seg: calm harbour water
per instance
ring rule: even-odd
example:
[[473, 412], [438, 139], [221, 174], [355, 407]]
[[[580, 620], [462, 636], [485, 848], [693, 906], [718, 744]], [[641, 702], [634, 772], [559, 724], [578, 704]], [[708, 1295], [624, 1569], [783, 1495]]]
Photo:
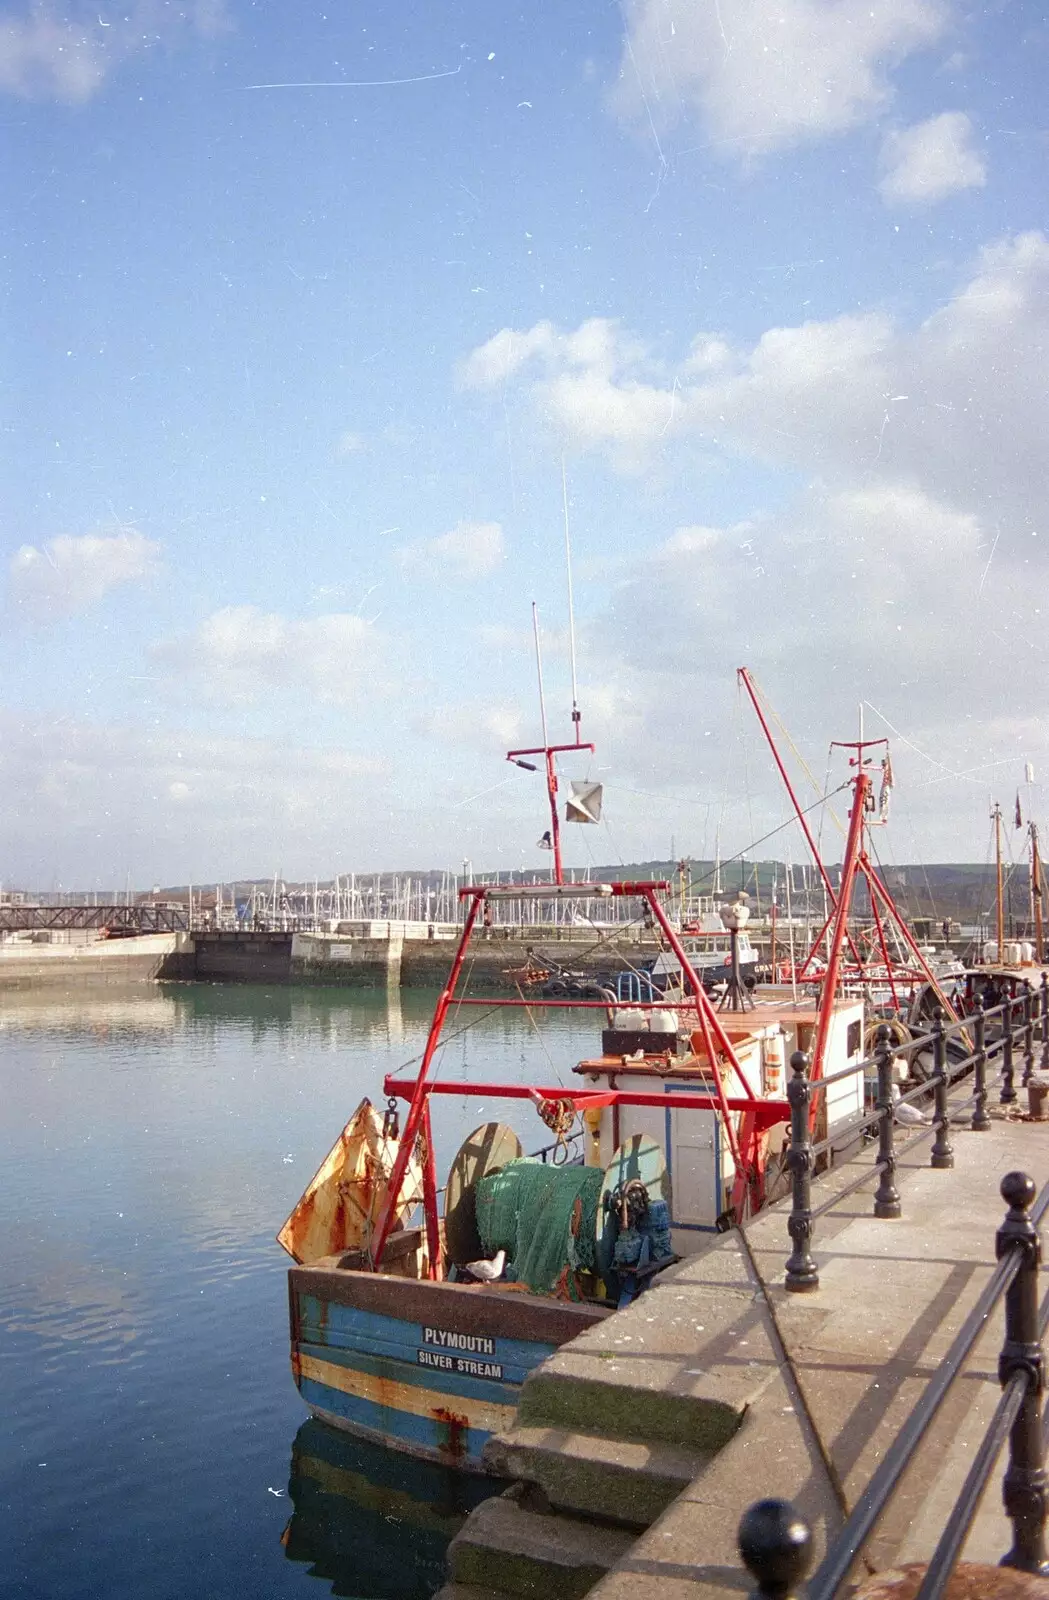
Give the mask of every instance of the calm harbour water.
[[[0, 1394], [0, 1598], [153, 1597], [334, 1595], [423, 1599], [441, 1583], [443, 1548], [469, 1504], [469, 1486], [388, 1452], [358, 1450], [308, 1420], [288, 1368], [285, 1256], [273, 1236], [362, 1095], [381, 1103], [382, 1076], [419, 1054], [433, 998], [314, 990], [173, 986], [0, 996]], [[448, 1032], [473, 1024], [444, 1050], [441, 1077], [557, 1083], [589, 1046], [595, 1025], [564, 1014], [541, 1014], [536, 1028], [519, 1012], [453, 1014]], [[492, 1115], [515, 1124], [527, 1149], [549, 1140], [529, 1105], [454, 1098], [433, 1102], [440, 1181], [462, 1136]]]

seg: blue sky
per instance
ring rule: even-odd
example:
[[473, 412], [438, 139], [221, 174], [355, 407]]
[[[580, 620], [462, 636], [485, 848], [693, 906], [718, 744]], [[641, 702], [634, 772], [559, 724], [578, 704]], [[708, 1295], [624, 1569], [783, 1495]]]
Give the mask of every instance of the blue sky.
[[784, 818], [784, 802], [733, 678], [750, 664], [822, 784], [830, 738], [852, 737], [862, 699], [869, 730], [895, 734], [896, 816], [885, 845], [898, 860], [983, 857], [989, 800], [1044, 772], [1047, 358], [1046, 24], [1039, 8], [912, 0], [659, 0], [541, 5], [124, 0], [123, 6], [15, 2], [0, 9], [0, 112], [8, 164], [2, 281], [4, 553], [0, 880], [83, 886], [448, 865], [535, 866], [543, 798], [527, 776], [500, 765], [505, 744], [537, 735], [529, 603], [540, 604], [552, 716], [567, 714], [562, 462], [573, 538], [583, 730], [598, 740], [609, 828], [573, 830], [567, 859], [582, 864], [689, 850], [737, 849]]

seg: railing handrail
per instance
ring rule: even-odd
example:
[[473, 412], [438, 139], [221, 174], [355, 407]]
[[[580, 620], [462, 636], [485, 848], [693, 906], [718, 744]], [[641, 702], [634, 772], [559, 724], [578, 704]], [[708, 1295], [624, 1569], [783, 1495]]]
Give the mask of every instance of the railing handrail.
[[[832, 1073], [811, 1081], [811, 1092], [815, 1095], [838, 1083], [877, 1066], [876, 1051]], [[934, 1044], [937, 1033], [933, 1030], [913, 1037], [894, 1046], [894, 1054], [898, 1057], [914, 1055]], [[1023, 1003], [1024, 996], [1013, 996], [983, 1011], [984, 1021], [1004, 1015], [1008, 1008], [1013, 1013], [1016, 1007]], [[944, 1021], [944, 1033], [948, 1037], [971, 1028], [973, 1019], [971, 1015]], [[1032, 995], [1036, 991], [1028, 978], [1021, 980]], [[995, 1041], [993, 1049], [1001, 1050], [1001, 1041]]]
[[[891, 1500], [903, 1474], [1001, 1298], [1005, 1295], [1005, 1338], [998, 1363], [1003, 1393], [926, 1571], [916, 1600], [939, 1600], [962, 1549], [984, 1489], [1008, 1435], [1011, 1459], [1003, 1486], [1004, 1507], [1013, 1524], [1013, 1546], [1001, 1563], [1028, 1572], [1046, 1572], [1045, 1534], [1047, 1487], [1044, 1460], [1049, 1407], [1043, 1417], [1044, 1364], [1041, 1342], [1049, 1317], [1049, 1296], [1038, 1306], [1038, 1283], [1041, 1249], [1037, 1225], [1049, 1207], [1049, 1184], [1035, 1200], [1036, 1183], [1025, 1173], [1011, 1172], [1003, 1178], [999, 1190], [1009, 1209], [996, 1235], [997, 1264], [946, 1353], [806, 1588], [808, 1600], [834, 1600]], [[756, 1596], [788, 1600], [796, 1594], [812, 1559], [812, 1531], [786, 1501], [764, 1501], [750, 1508], [740, 1525], [739, 1544], [745, 1563], [758, 1581]]]
[[[810, 1249], [813, 1222], [872, 1178], [879, 1179], [873, 1207], [876, 1218], [898, 1218], [902, 1202], [895, 1181], [898, 1158], [895, 1142], [895, 1120], [900, 1108], [932, 1094], [935, 1109], [930, 1123], [904, 1150], [932, 1135], [931, 1167], [949, 1170], [955, 1163], [950, 1137], [951, 1117], [972, 1106], [971, 1130], [985, 1132], [992, 1126], [987, 1113], [987, 1067], [1001, 1062], [1001, 1103], [1006, 1106], [1018, 1099], [1014, 1081], [1014, 1051], [1022, 1049], [1024, 1068], [1021, 1083], [1028, 1086], [1035, 1069], [1035, 1033], [1041, 1041], [1040, 1069], [1049, 1074], [1049, 974], [1043, 971], [1039, 992], [1025, 978], [1022, 991], [985, 1011], [978, 1000], [969, 1017], [947, 1021], [941, 1008], [935, 1011], [930, 1033], [893, 1046], [888, 1023], [879, 1025], [874, 1053], [826, 1079], [814, 1081], [807, 1076], [808, 1058], [798, 1050], [791, 1058], [792, 1075], [785, 1094], [791, 1109], [786, 1165], [792, 1177], [792, 1207], [787, 1226], [794, 1247], [786, 1266], [785, 1288], [795, 1293], [810, 1292], [819, 1288], [819, 1271]], [[816, 1143], [812, 1138], [815, 1096], [831, 1084], [868, 1070], [873, 1065], [877, 1074], [877, 1095], [873, 1110], [851, 1116]], [[877, 1125], [879, 1149], [874, 1163], [814, 1210], [811, 1191], [818, 1157], [857, 1139]], [[894, 1064], [899, 1057], [911, 1055], [931, 1042], [934, 1068], [931, 1077], [901, 1093], [894, 1081]], [[972, 1032], [974, 1046], [961, 1060], [949, 1061], [948, 1038], [964, 1030]], [[975, 1092], [961, 1104], [948, 1102], [953, 1085], [972, 1071]], [[988, 1042], [986, 1032], [988, 1019], [1001, 1021], [1000, 1036]]]

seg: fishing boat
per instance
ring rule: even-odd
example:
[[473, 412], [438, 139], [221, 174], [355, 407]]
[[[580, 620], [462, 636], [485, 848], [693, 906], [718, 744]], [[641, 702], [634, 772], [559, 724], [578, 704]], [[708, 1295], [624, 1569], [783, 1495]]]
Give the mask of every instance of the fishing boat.
[[[639, 1294], [667, 1267], [764, 1205], [782, 1174], [787, 1121], [786, 1066], [794, 1050], [808, 1052], [812, 1077], [832, 1076], [864, 1055], [865, 998], [840, 992], [851, 885], [859, 864], [871, 783], [863, 747], [856, 748], [851, 828], [818, 994], [797, 983], [751, 987], [741, 980], [738, 942], [745, 916], [723, 923], [731, 940], [728, 993], [713, 997], [667, 906], [671, 885], [660, 880], [566, 883], [561, 850], [558, 762], [592, 756], [594, 745], [582, 742], [573, 680], [573, 739], [557, 744], [548, 737], [540, 667], [543, 744], [508, 752], [508, 761], [546, 776], [552, 874], [544, 883], [463, 884], [463, 922], [415, 1077], [387, 1076], [382, 1114], [368, 1099], [359, 1106], [278, 1236], [295, 1261], [289, 1273], [291, 1362], [295, 1383], [314, 1416], [369, 1441], [469, 1471], [484, 1471], [486, 1441], [513, 1424], [526, 1380], [553, 1352]], [[464, 982], [471, 942], [491, 922], [485, 911], [510, 898], [590, 911], [628, 900], [673, 965], [672, 997], [473, 997]], [[431, 1071], [452, 1006], [524, 1007], [538, 1027], [546, 1007], [584, 1008], [602, 1026], [592, 1054], [574, 1064], [571, 1087], [452, 1080]], [[510, 1127], [492, 1120], [467, 1133], [442, 1186], [435, 1161], [429, 1106], [437, 1094], [531, 1103], [545, 1149], [528, 1158]], [[857, 1142], [864, 1108], [863, 1075], [834, 1081], [815, 1101], [814, 1132], [844, 1148]], [[564, 820], [592, 823], [601, 812], [601, 789], [586, 777], [572, 781]]]

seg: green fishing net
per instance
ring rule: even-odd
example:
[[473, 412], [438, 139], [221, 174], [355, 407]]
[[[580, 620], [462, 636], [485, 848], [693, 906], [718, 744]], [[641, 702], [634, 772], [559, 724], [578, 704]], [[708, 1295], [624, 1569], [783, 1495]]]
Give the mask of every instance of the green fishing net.
[[476, 1217], [480, 1239], [489, 1260], [502, 1248], [507, 1256], [506, 1279], [526, 1284], [534, 1292], [545, 1294], [559, 1293], [575, 1300], [581, 1297], [576, 1273], [595, 1271], [595, 1226], [604, 1173], [600, 1167], [570, 1166], [558, 1167], [524, 1157], [481, 1179], [476, 1185]]

